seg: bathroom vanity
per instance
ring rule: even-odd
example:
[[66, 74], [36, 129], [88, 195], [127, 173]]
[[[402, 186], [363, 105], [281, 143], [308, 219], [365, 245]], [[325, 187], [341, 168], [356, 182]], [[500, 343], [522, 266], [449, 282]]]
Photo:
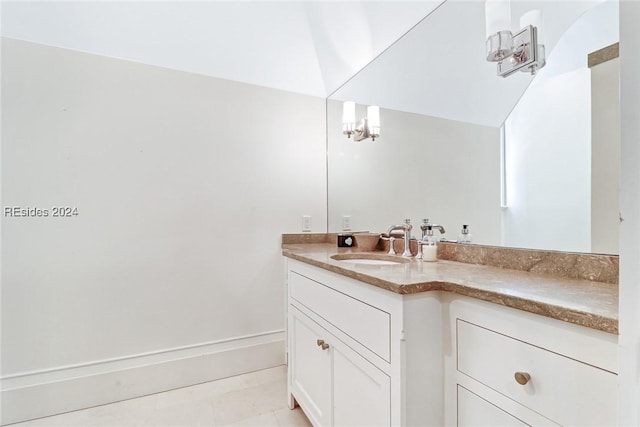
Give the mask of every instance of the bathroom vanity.
[[437, 293], [426, 293], [404, 296], [362, 283], [356, 280], [290, 259], [288, 263], [289, 315], [289, 375], [290, 393], [298, 402], [314, 425], [365, 425], [369, 426], [430, 424], [442, 425], [442, 372], [440, 364], [432, 362], [442, 359], [440, 318], [441, 310]]
[[466, 426], [483, 425], [558, 425], [603, 426], [616, 424], [617, 398], [617, 285], [583, 280], [561, 278], [499, 268], [443, 260], [428, 264], [415, 260], [405, 264], [371, 265], [330, 258], [340, 251], [333, 243], [282, 245], [287, 264], [288, 294], [288, 350], [290, 407], [299, 404], [315, 426], [378, 425]]

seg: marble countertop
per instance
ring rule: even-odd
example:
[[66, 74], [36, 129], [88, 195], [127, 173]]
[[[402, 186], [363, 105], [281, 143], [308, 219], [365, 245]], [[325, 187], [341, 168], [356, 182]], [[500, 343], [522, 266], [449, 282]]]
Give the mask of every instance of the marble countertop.
[[305, 243], [301, 244], [282, 244], [282, 253], [286, 257], [319, 267], [396, 293], [403, 294], [432, 291], [446, 291], [487, 301], [614, 334], [618, 334], [618, 286], [614, 284], [577, 279], [556, 277], [515, 270], [443, 260], [428, 262], [412, 259], [409, 263], [393, 265], [369, 265], [331, 259], [331, 255], [358, 252], [349, 248], [339, 248], [330, 243]]

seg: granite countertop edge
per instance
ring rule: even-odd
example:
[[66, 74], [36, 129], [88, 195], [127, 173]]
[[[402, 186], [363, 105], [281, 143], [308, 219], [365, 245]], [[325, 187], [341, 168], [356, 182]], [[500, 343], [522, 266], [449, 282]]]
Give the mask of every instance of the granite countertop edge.
[[[368, 269], [329, 259], [331, 255], [343, 252], [331, 244], [282, 244], [283, 256], [330, 271], [402, 295], [434, 291], [449, 292], [490, 302], [613, 334], [618, 334], [618, 309], [617, 305], [618, 287], [612, 284], [573, 279], [565, 279], [494, 267], [473, 265], [452, 261], [440, 261], [436, 263], [424, 263], [413, 259], [411, 269], [418, 269], [420, 264], [440, 264], [447, 268], [494, 277], [499, 285], [480, 279], [475, 284], [473, 279], [463, 280], [454, 273], [442, 274], [437, 277], [422, 277], [418, 274], [411, 280], [398, 276], [390, 278], [380, 273], [381, 269]], [[551, 289], [553, 296], [553, 302], [548, 296], [550, 290], [544, 289], [537, 296], [535, 288], [524, 295], [515, 295], [516, 291], [503, 284], [511, 282], [516, 283], [522, 280], [526, 283], [543, 284]], [[576, 302], [581, 296], [591, 300], [581, 304]], [[592, 293], [598, 294], [598, 298], [592, 297]]]

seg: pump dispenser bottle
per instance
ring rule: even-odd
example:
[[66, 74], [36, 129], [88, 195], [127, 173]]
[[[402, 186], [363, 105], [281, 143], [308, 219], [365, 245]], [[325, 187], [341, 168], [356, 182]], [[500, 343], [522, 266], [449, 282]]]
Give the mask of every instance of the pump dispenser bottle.
[[428, 225], [426, 228], [426, 233], [421, 243], [423, 252], [422, 260], [426, 262], [432, 262], [437, 261], [437, 242], [433, 234], [432, 226]]
[[471, 243], [472, 241], [472, 236], [470, 232], [469, 227], [468, 225], [463, 225], [460, 236], [459, 235], [458, 242], [461, 243]]

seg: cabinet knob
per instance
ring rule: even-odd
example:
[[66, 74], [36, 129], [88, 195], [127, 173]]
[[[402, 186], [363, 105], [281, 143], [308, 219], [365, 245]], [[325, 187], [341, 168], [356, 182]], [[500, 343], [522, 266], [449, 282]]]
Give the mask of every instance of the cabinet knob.
[[317, 339], [317, 345], [321, 347], [323, 351], [324, 350], [327, 350], [329, 348], [329, 344], [325, 343], [325, 341], [321, 339]]
[[531, 377], [529, 373], [523, 372], [516, 372], [514, 375], [516, 382], [521, 385], [525, 385], [530, 381]]

